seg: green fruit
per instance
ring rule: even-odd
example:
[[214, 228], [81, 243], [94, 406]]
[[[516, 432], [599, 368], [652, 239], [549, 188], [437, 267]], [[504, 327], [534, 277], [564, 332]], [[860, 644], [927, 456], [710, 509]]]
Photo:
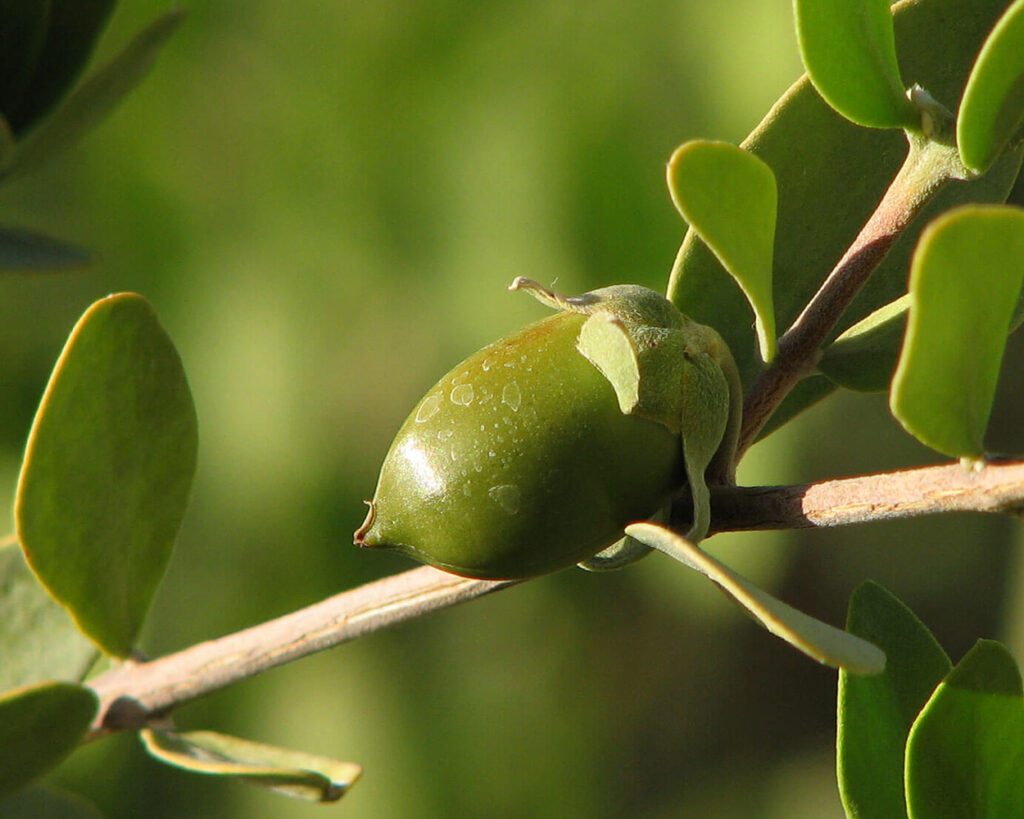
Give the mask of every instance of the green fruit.
[[482, 578], [524, 578], [550, 572], [593, 557], [623, 537], [625, 525], [657, 514], [686, 483], [690, 471], [684, 457], [686, 386], [697, 378], [697, 393], [713, 402], [710, 445], [704, 440], [699, 479], [718, 450], [715, 469], [721, 479], [729, 480], [735, 437], [730, 400], [730, 383], [717, 356], [731, 357], [715, 331], [689, 321], [661, 296], [645, 288], [621, 285], [566, 299], [522, 278], [512, 286], [527, 289], [541, 300], [563, 311], [488, 346], [457, 366], [429, 391], [400, 429], [385, 460], [367, 519], [354, 536], [357, 545], [393, 549], [453, 573]]

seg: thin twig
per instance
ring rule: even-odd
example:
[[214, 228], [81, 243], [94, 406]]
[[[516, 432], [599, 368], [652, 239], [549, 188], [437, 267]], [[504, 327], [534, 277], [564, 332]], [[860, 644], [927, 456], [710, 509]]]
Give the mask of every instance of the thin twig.
[[714, 490], [712, 497], [713, 532], [831, 527], [952, 512], [1019, 513], [1024, 507], [1024, 462], [989, 463], [981, 470], [973, 471], [957, 463], [782, 487], [733, 487]]
[[[284, 663], [512, 585], [514, 581], [469, 580], [424, 566], [347, 591], [304, 609], [224, 637], [203, 643], [150, 662], [125, 664], [90, 681], [102, 703], [91, 736], [136, 727], [182, 704]], [[828, 527], [954, 511], [1017, 512], [1024, 507], [1024, 462], [992, 463], [977, 471], [969, 471], [957, 463], [797, 486], [718, 488], [713, 495], [713, 532], [761, 529]]]
[[490, 581], [470, 579], [424, 566], [346, 591], [311, 606], [218, 639], [208, 641], [156, 660], [139, 663], [127, 663], [97, 677], [89, 683], [101, 699], [101, 707], [93, 728], [93, 737], [105, 732], [137, 727], [170, 709], [287, 662], [331, 648], [359, 637], [498, 590], [518, 581]]

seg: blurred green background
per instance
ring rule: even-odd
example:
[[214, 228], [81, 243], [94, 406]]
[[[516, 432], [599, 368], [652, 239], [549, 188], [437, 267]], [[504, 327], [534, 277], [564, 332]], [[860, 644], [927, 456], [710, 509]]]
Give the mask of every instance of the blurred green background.
[[[201, 423], [200, 468], [189, 515], [142, 641], [147, 654], [161, 654], [256, 623], [414, 564], [350, 546], [390, 438], [424, 389], [467, 353], [544, 313], [531, 299], [504, 291], [512, 277], [526, 274], [570, 293], [625, 280], [662, 289], [684, 229], [666, 195], [662, 169], [674, 146], [693, 137], [740, 141], [800, 72], [788, 1], [523, 2], [210, 0], [195, 4], [148, 80], [97, 132], [46, 170], [0, 192], [2, 220], [71, 239], [94, 249], [100, 258], [87, 272], [0, 277], [0, 472], [9, 505], [25, 436], [51, 367], [75, 319], [93, 300], [112, 291], [135, 290], [150, 297], [183, 355]], [[697, 577], [657, 556], [613, 576], [565, 571], [266, 674], [177, 712], [179, 727], [215, 729], [364, 764], [364, 778], [339, 806], [325, 809], [172, 770], [146, 759], [134, 737], [117, 737], [82, 750], [50, 779], [88, 796], [110, 817], [304, 817], [330, 810], [355, 818], [459, 816], [841, 817], [833, 770], [835, 676], [761, 631]], [[920, 613], [956, 660], [980, 635], [1001, 638], [1024, 657], [1024, 583], [1020, 528], [1008, 520], [964, 516], [832, 532], [719, 536], [711, 550], [791, 602], [839, 624], [851, 589], [868, 576], [888, 586]], [[752, 451], [740, 471], [744, 483], [797, 482], [937, 461], [895, 426], [880, 396], [843, 395], [817, 407]], [[993, 450], [1022, 452], [1024, 344], [1014, 341], [989, 441]], [[122, 0], [96, 56], [102, 60], [166, 6], [160, 1]]]

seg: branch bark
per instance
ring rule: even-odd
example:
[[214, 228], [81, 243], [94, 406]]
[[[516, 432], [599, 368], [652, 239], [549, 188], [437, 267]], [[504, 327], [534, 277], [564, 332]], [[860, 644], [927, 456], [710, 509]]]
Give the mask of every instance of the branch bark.
[[[515, 581], [487, 581], [464, 578], [425, 566], [352, 589], [306, 608], [222, 638], [205, 642], [150, 662], [124, 664], [89, 682], [102, 702], [90, 738], [115, 731], [139, 727], [182, 704], [282, 664], [426, 614], [514, 585]], [[1024, 462], [991, 463], [976, 472], [951, 464], [793, 486], [759, 487], [725, 487], [716, 489], [712, 498], [714, 532], [835, 526], [956, 511], [1020, 514], [1024, 507]]]

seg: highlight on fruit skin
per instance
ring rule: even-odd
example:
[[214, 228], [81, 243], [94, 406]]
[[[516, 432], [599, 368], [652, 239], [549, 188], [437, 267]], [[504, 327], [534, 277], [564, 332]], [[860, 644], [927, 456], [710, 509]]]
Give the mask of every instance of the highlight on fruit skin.
[[[696, 359], [711, 361], [716, 372], [731, 366], [731, 357], [717, 333], [686, 318], [659, 293], [634, 285], [614, 286], [571, 297], [561, 296], [528, 279], [518, 278], [509, 289], [524, 289], [559, 312], [489, 345], [455, 367], [427, 392], [398, 432], [385, 459], [367, 518], [353, 536], [359, 546], [394, 550], [456, 574], [487, 579], [521, 579], [561, 569], [594, 557], [622, 539], [625, 525], [657, 516], [690, 478], [682, 444], [686, 427], [684, 385]], [[696, 477], [703, 484], [705, 468], [719, 480], [730, 479], [738, 418], [726, 392], [725, 405], [709, 409], [717, 435]]]

